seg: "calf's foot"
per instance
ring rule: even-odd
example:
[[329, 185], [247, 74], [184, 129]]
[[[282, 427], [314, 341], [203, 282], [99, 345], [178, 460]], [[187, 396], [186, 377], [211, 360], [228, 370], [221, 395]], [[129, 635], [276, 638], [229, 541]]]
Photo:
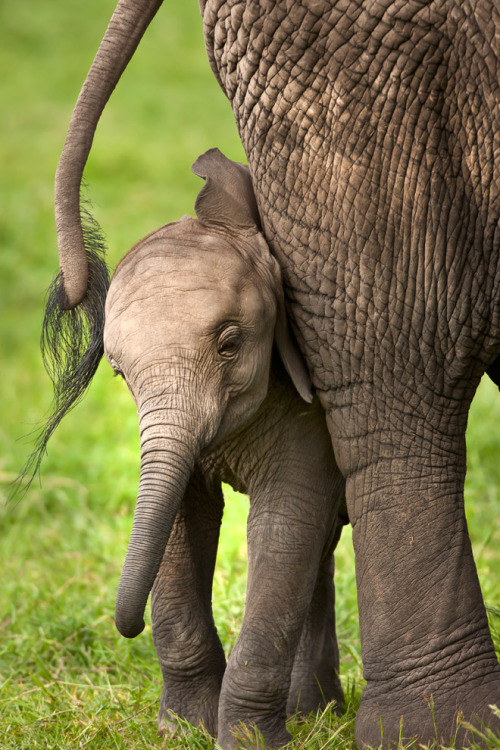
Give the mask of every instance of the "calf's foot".
[[217, 738], [217, 746], [224, 750], [238, 750], [243, 747], [249, 750], [257, 749], [262, 747], [259, 736], [261, 736], [267, 750], [273, 750], [281, 748], [289, 743], [292, 739], [292, 737], [285, 727], [284, 721], [267, 722], [265, 726], [261, 720], [258, 727], [253, 723], [241, 721], [233, 724], [229, 719], [229, 723], [219, 727], [219, 732]]
[[234, 750], [241, 747], [256, 748], [261, 746], [254, 729], [261, 735], [266, 748], [279, 748], [290, 742], [292, 738], [285, 726], [286, 714], [287, 678], [279, 669], [270, 667], [271, 659], [258, 660], [255, 655], [242, 648], [241, 637], [230, 657], [224, 678], [219, 703], [217, 743], [224, 750]]
[[203, 726], [206, 731], [215, 737], [217, 733], [218, 707], [221, 677], [220, 673], [206, 677], [202, 682], [195, 680], [179, 683], [169, 680], [168, 685], [164, 685], [161, 698], [158, 719], [158, 730], [161, 735], [167, 735], [175, 734], [179, 729], [176, 719], [176, 715], [180, 716], [194, 726]]
[[[298, 712], [305, 715], [323, 708], [329, 703], [336, 702], [335, 712], [341, 713], [344, 697], [339, 677], [339, 652], [337, 642], [335, 624], [335, 595], [333, 579], [334, 571], [333, 557], [330, 552], [322, 561], [311, 602], [302, 629], [301, 637], [295, 654], [287, 705], [287, 715], [291, 716]], [[340, 524], [333, 538], [333, 547], [337, 543], [340, 533]]]

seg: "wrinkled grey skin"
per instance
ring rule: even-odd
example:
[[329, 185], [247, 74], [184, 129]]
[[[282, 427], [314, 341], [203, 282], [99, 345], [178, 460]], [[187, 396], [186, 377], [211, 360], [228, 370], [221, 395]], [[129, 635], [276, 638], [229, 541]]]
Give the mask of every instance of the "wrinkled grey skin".
[[[197, 159], [193, 169], [207, 180], [196, 201], [197, 220], [188, 217], [157, 230], [134, 247], [114, 272], [106, 304], [105, 353], [113, 368], [123, 376], [137, 404], [141, 436], [141, 476], [137, 509], [116, 605], [116, 623], [123, 635], [134, 636], [143, 628], [142, 615], [153, 580], [152, 619], [154, 640], [164, 677], [159, 726], [164, 729], [169, 709], [216, 734], [224, 748], [234, 743], [228, 727], [253, 715], [240, 708], [253, 695], [267, 707], [258, 724], [266, 740], [284, 742], [290, 739], [284, 727], [284, 709], [309, 713], [333, 699], [342, 704], [335, 626], [332, 551], [340, 535], [339, 509], [344, 499], [344, 481], [335, 464], [323, 410], [312, 394], [308, 375], [287, 329], [279, 268], [261, 234], [248, 170], [213, 149]], [[211, 589], [223, 506], [221, 480], [249, 495], [248, 544], [249, 566], [246, 605], [241, 632], [227, 665], [214, 625], [211, 608]], [[274, 340], [289, 377], [272, 349]]]
[[[346, 497], [355, 550], [365, 688], [356, 721], [357, 743], [378, 745], [382, 730], [385, 745], [403, 735], [426, 743], [437, 735], [447, 743], [454, 734], [457, 711], [473, 722], [478, 716], [496, 729], [500, 728], [488, 705], [500, 702], [500, 675], [471, 550], [464, 512], [465, 431], [470, 404], [483, 372], [499, 373], [500, 337], [500, 18], [496, 0], [352, 0], [305, 0], [297, 4], [285, 0], [200, 0], [208, 55], [214, 74], [231, 102], [255, 187], [264, 235], [280, 265], [293, 326], [327, 417], [335, 455], [346, 482]], [[78, 192], [95, 125], [114, 85], [161, 1], [121, 0], [79, 99], [58, 170], [56, 201], [64, 305], [77, 307], [87, 287], [85, 255], [80, 238]], [[249, 696], [244, 711], [258, 722], [266, 708]], [[457, 744], [467, 740], [461, 729]]]

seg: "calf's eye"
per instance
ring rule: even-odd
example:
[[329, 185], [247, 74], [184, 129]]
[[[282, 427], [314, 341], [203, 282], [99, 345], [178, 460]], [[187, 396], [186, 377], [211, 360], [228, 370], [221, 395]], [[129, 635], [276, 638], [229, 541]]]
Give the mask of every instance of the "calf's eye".
[[220, 356], [226, 359], [230, 359], [236, 356], [240, 346], [241, 338], [239, 331], [222, 336], [219, 340], [217, 347], [217, 351]]

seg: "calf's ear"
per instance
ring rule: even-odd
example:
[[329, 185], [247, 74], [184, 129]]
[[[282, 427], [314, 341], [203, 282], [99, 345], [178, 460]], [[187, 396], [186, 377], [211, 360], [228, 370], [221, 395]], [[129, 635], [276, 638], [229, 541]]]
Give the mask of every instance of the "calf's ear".
[[313, 388], [310, 376], [305, 363], [289, 327], [285, 310], [283, 295], [281, 292], [281, 299], [278, 298], [277, 315], [275, 331], [275, 343], [283, 364], [300, 396], [308, 403], [311, 403], [313, 399]]
[[[300, 396], [308, 403], [312, 402], [314, 394], [313, 386], [308, 369], [289, 326], [286, 312], [281, 270], [277, 261], [268, 250], [271, 261], [271, 269], [277, 306], [277, 310], [274, 337], [275, 343], [283, 364]], [[265, 242], [264, 238], [260, 235], [261, 242]]]
[[196, 214], [201, 223], [206, 225], [215, 224], [241, 231], [261, 231], [260, 219], [248, 167], [228, 159], [218, 148], [213, 148], [201, 155], [193, 164], [191, 168], [194, 173], [207, 181], [197, 196], [195, 203]]
[[[248, 167], [227, 158], [216, 147], [201, 155], [192, 166], [193, 173], [205, 179], [205, 184], [197, 196], [195, 207], [197, 217], [202, 224], [223, 226], [240, 232], [255, 234], [256, 250], [255, 260], [259, 266], [263, 277], [272, 285], [277, 301], [277, 315], [275, 329], [275, 343], [285, 368], [300, 396], [309, 404], [313, 398], [313, 388], [307, 368], [289, 328], [286, 315], [280, 268], [277, 262], [271, 254], [262, 234], [260, 219]], [[269, 276], [271, 272], [272, 282]]]

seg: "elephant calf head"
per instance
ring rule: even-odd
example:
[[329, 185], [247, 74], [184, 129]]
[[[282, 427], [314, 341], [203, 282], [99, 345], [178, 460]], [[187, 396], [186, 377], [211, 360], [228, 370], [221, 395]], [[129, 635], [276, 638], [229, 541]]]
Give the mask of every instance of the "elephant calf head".
[[111, 282], [106, 304], [104, 350], [113, 369], [124, 377], [138, 407], [141, 437], [141, 478], [135, 519], [117, 598], [116, 623], [125, 636], [136, 636], [143, 628], [143, 611], [159, 567], [170, 531], [199, 451], [229, 435], [255, 413], [267, 394], [273, 340], [299, 393], [309, 402], [312, 398], [308, 374], [287, 328], [280, 271], [261, 233], [258, 212], [247, 167], [229, 160], [214, 148], [197, 159], [192, 170], [206, 181], [195, 203], [197, 219], [187, 217], [158, 229], [136, 245], [120, 263]]

